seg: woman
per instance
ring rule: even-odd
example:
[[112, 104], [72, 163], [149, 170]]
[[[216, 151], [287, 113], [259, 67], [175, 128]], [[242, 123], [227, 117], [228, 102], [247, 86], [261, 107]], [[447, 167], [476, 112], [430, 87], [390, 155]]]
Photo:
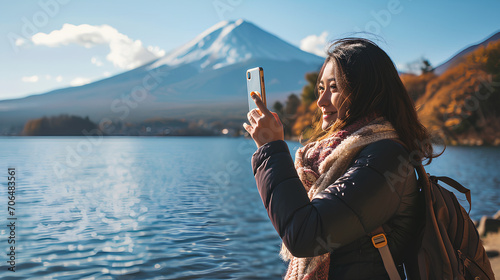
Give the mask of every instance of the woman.
[[331, 47], [317, 80], [318, 108], [322, 113], [322, 120], [316, 123], [316, 129], [306, 145], [297, 151], [294, 164], [283, 136], [282, 124], [276, 114], [267, 110], [256, 93], [253, 97], [260, 111], [253, 109], [247, 116], [250, 124], [242, 124], [259, 146], [251, 161], [259, 192], [273, 224], [283, 242], [281, 256], [290, 262], [285, 279], [389, 279], [388, 274], [377, 248], [371, 242], [372, 233], [382, 225], [386, 233], [390, 251], [402, 280], [405, 276], [402, 264], [422, 222], [423, 208], [412, 163], [417, 163], [424, 159], [431, 161], [434, 156], [428, 132], [418, 120], [414, 106], [401, 81], [393, 63], [386, 53], [370, 40], [356, 38], [349, 38], [336, 41]]

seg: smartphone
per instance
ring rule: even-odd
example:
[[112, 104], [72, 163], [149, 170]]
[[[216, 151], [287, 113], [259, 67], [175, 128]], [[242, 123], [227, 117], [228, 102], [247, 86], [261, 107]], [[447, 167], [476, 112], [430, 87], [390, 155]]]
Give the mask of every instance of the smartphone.
[[264, 79], [264, 73], [262, 67], [255, 67], [257, 68], [248, 69], [246, 73], [247, 83], [247, 90], [248, 98], [249, 112], [253, 109], [258, 108], [254, 101], [251, 97], [250, 92], [256, 91], [260, 93], [260, 96], [265, 105], [267, 106], [266, 99]]

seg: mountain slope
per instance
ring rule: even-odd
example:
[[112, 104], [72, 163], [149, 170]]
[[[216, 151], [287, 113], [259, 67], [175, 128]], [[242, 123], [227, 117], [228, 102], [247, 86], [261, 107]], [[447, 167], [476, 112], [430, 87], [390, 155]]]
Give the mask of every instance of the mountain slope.
[[500, 114], [498, 108], [500, 108], [500, 40], [490, 42], [486, 47], [482, 46], [464, 56], [457, 64], [449, 68], [442, 74], [427, 82], [425, 93], [416, 103], [420, 107], [419, 116], [423, 124], [430, 130], [438, 135], [447, 143], [463, 145], [500, 145]]
[[305, 73], [318, 70], [323, 62], [323, 58], [307, 53], [250, 23], [243, 20], [220, 22], [181, 47], [152, 62], [127, 72], [82, 86], [59, 89], [44, 94], [11, 100], [0, 101], [0, 129], [4, 130], [13, 126], [21, 126], [29, 119], [62, 114], [85, 116], [97, 123], [103, 120], [119, 120], [125, 122], [136, 122], [155, 117], [198, 118], [240, 116], [244, 118], [247, 106], [245, 74], [246, 69], [258, 66], [264, 67], [267, 93], [270, 103], [276, 100], [282, 100], [291, 92], [300, 90], [305, 83], [304, 78]]
[[477, 49], [481, 46], [485, 47], [486, 46], [491, 42], [496, 41], [500, 39], [500, 32], [498, 32], [481, 42], [477, 44], [475, 44], [464, 49], [442, 64], [434, 68], [434, 73], [438, 75], [440, 75], [446, 71], [448, 69], [458, 64], [463, 57]]

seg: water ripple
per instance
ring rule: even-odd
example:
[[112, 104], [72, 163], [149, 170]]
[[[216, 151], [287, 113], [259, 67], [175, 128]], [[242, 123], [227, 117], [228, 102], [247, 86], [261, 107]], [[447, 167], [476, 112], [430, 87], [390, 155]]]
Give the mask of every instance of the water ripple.
[[[78, 164], [69, 167], [67, 150], [76, 148], [85, 138], [1, 138], [0, 153], [3, 159], [0, 170], [6, 170], [7, 166], [16, 167], [18, 182], [16, 215], [18, 219], [16, 273], [10, 273], [5, 269], [0, 271], [1, 279], [265, 279], [280, 279], [287, 267], [279, 258], [280, 240], [268, 218], [257, 191], [250, 166], [250, 158], [255, 149], [254, 143], [247, 139], [215, 138], [106, 138], [87, 155], [82, 156]], [[467, 169], [453, 164], [482, 160], [489, 165], [477, 164], [482, 168], [499, 165], [499, 150], [458, 150], [448, 147], [453, 162], [437, 159], [430, 169], [432, 173], [454, 177], [473, 189], [473, 199], [480, 200], [474, 214], [486, 213], [490, 215], [498, 210], [500, 198], [495, 187], [500, 181], [488, 171], [478, 171], [469, 163]], [[7, 232], [2, 228], [0, 237], [5, 240]], [[294, 150], [299, 144], [291, 143], [290, 149]], [[6, 188], [2, 188], [0, 193], [4, 198]], [[461, 154], [466, 156], [467, 160], [460, 159]]]

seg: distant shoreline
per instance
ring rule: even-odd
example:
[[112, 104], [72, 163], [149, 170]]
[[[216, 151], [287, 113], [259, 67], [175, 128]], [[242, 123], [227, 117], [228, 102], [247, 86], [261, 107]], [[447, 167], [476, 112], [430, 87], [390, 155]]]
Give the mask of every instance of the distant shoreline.
[[[214, 134], [210, 134], [202, 135], [204, 134], [196, 135], [106, 135], [105, 134], [98, 136], [109, 138], [114, 137], [118, 138], [125, 137], [158, 138], [167, 137], [206, 137], [237, 138], [250, 138], [243, 135], [234, 135]], [[98, 135], [83, 136], [85, 135], [0, 135], [0, 139], [3, 138], [50, 138], [69, 137], [73, 138], [84, 137], [94, 137]], [[496, 145], [480, 144], [468, 144], [470, 145], [463, 144], [459, 144], [445, 143], [446, 147], [450, 146], [453, 147], [500, 147], [500, 142]], [[290, 141], [299, 142], [299, 137], [287, 137], [284, 141]], [[433, 142], [433, 145], [438, 146], [444, 146], [444, 143]], [[303, 143], [307, 140], [303, 139], [302, 141]]]

